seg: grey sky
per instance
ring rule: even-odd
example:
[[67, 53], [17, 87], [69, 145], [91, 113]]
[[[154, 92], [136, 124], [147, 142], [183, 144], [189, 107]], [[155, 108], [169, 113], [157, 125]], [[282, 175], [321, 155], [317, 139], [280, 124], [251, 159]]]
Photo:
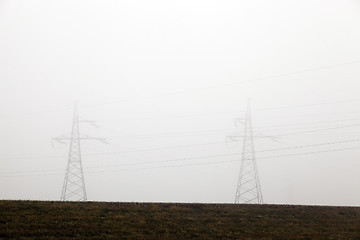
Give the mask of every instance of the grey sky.
[[[360, 147], [360, 141], [347, 141], [360, 138], [360, 82], [360, 4], [359, 0], [251, 1], [214, 1], [208, 0], [156, 1], [34, 1], [0, 0], [0, 199], [32, 199], [59, 200], [67, 158], [68, 145], [55, 144], [52, 149], [51, 138], [70, 132], [74, 100], [79, 100], [79, 114], [84, 119], [99, 121], [100, 128], [84, 125], [81, 130], [85, 134], [107, 138], [110, 145], [85, 141], [82, 145], [88, 200], [108, 201], [233, 202], [240, 165], [240, 161], [212, 164], [207, 162], [239, 160], [240, 156], [172, 161], [166, 163], [144, 164], [145, 162], [192, 158], [241, 152], [241, 142], [224, 145], [225, 136], [243, 130], [234, 126], [234, 118], [245, 116], [246, 100], [251, 97], [255, 132], [267, 135], [283, 135], [277, 143], [267, 139], [256, 139], [259, 172], [265, 203], [276, 203], [351, 205], [360, 205], [360, 192], [356, 191], [360, 181], [360, 149], [332, 151], [338, 149]], [[263, 152], [265, 150], [334, 142], [347, 142], [310, 147]], [[299, 154], [320, 151], [334, 152], [282, 157], [278, 155]], [[201, 163], [196, 166], [176, 166], [194, 163]], [[188, 147], [173, 146], [213, 144]], [[159, 150], [128, 152], [155, 148]], [[137, 165], [120, 164], [141, 163]]]

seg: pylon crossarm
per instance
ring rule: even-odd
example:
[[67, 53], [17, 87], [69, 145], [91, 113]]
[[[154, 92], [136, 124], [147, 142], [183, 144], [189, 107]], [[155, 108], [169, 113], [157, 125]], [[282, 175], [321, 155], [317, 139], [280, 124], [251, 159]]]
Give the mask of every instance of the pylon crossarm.
[[65, 137], [63, 138], [53, 138], [53, 140], [57, 141], [61, 142], [59, 141], [66, 140], [98, 140], [103, 142], [107, 142], [105, 140], [105, 138], [101, 138], [85, 137], [81, 137], [73, 138], [69, 137]]
[[108, 143], [105, 138], [97, 138], [87, 135], [81, 135], [80, 139], [92, 140], [96, 140], [106, 144], [108, 144]]
[[240, 118], [235, 118], [234, 121], [235, 126], [238, 127], [240, 126], [241, 123], [242, 125], [245, 124], [246, 119]]
[[84, 120], [79, 120], [78, 123], [88, 123], [97, 128], [101, 127], [95, 123], [98, 121]]

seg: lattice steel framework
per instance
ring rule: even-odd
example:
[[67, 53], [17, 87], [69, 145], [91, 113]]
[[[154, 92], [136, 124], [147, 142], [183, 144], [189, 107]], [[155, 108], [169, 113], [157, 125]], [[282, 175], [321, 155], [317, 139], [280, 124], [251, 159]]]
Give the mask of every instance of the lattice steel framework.
[[263, 204], [263, 199], [262, 194], [258, 172], [255, 155], [254, 143], [254, 139], [252, 127], [251, 114], [250, 105], [250, 101], [248, 101], [244, 133], [243, 140], [243, 144], [242, 157], [239, 176], [235, 198], [235, 204], [243, 203], [248, 204]]
[[81, 140], [92, 139], [98, 140], [104, 142], [106, 141], [101, 138], [94, 138], [87, 136], [81, 136], [80, 133], [79, 123], [84, 122], [93, 123], [93, 121], [79, 121], [77, 108], [77, 104], [75, 104], [74, 112], [73, 117], [72, 129], [70, 137], [62, 136], [52, 139], [63, 144], [62, 140], [70, 140], [69, 152], [67, 165], [62, 190], [60, 201], [87, 201], [87, 196], [85, 182], [82, 163], [81, 152]]

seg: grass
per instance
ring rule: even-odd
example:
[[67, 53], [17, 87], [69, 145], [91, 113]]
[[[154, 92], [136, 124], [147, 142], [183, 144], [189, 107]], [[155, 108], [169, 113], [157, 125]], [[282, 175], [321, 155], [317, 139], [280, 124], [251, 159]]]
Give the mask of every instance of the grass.
[[160, 203], [144, 203], [70, 202], [11, 201], [0, 201], [0, 239], [98, 239], [210, 239], [282, 239], [286, 240], [295, 239], [348, 239], [360, 240], [360, 208], [351, 207], [288, 206], [284, 205], [244, 205], [222, 204], [182, 204]]

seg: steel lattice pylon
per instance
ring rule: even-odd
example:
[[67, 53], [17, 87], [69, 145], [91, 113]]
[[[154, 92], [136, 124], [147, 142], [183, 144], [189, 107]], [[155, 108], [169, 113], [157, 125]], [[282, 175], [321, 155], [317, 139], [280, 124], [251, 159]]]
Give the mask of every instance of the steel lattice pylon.
[[77, 104], [75, 103], [71, 135], [69, 136], [62, 136], [52, 139], [63, 144], [62, 140], [70, 140], [70, 143], [68, 159], [65, 176], [63, 184], [61, 196], [60, 201], [86, 201], [87, 197], [84, 176], [82, 164], [81, 151], [81, 140], [98, 140], [106, 143], [104, 139], [100, 138], [94, 138], [87, 136], [82, 136], [80, 133], [79, 123], [86, 122], [91, 123], [95, 126], [93, 121], [79, 121], [77, 108]]
[[76, 201], [86, 201], [87, 199], [85, 183], [82, 165], [81, 158], [80, 135], [79, 124], [77, 112], [77, 107], [75, 104], [75, 108], [74, 112], [72, 129], [70, 141], [70, 146], [67, 166], [61, 196], [61, 201], [75, 200]]
[[250, 107], [250, 102], [248, 101], [247, 111], [246, 115], [244, 135], [243, 138], [243, 148], [242, 157], [239, 176], [235, 198], [235, 204], [242, 203], [263, 204], [263, 200], [259, 178], [256, 162], [254, 146], [254, 138], [252, 128], [251, 114]]

